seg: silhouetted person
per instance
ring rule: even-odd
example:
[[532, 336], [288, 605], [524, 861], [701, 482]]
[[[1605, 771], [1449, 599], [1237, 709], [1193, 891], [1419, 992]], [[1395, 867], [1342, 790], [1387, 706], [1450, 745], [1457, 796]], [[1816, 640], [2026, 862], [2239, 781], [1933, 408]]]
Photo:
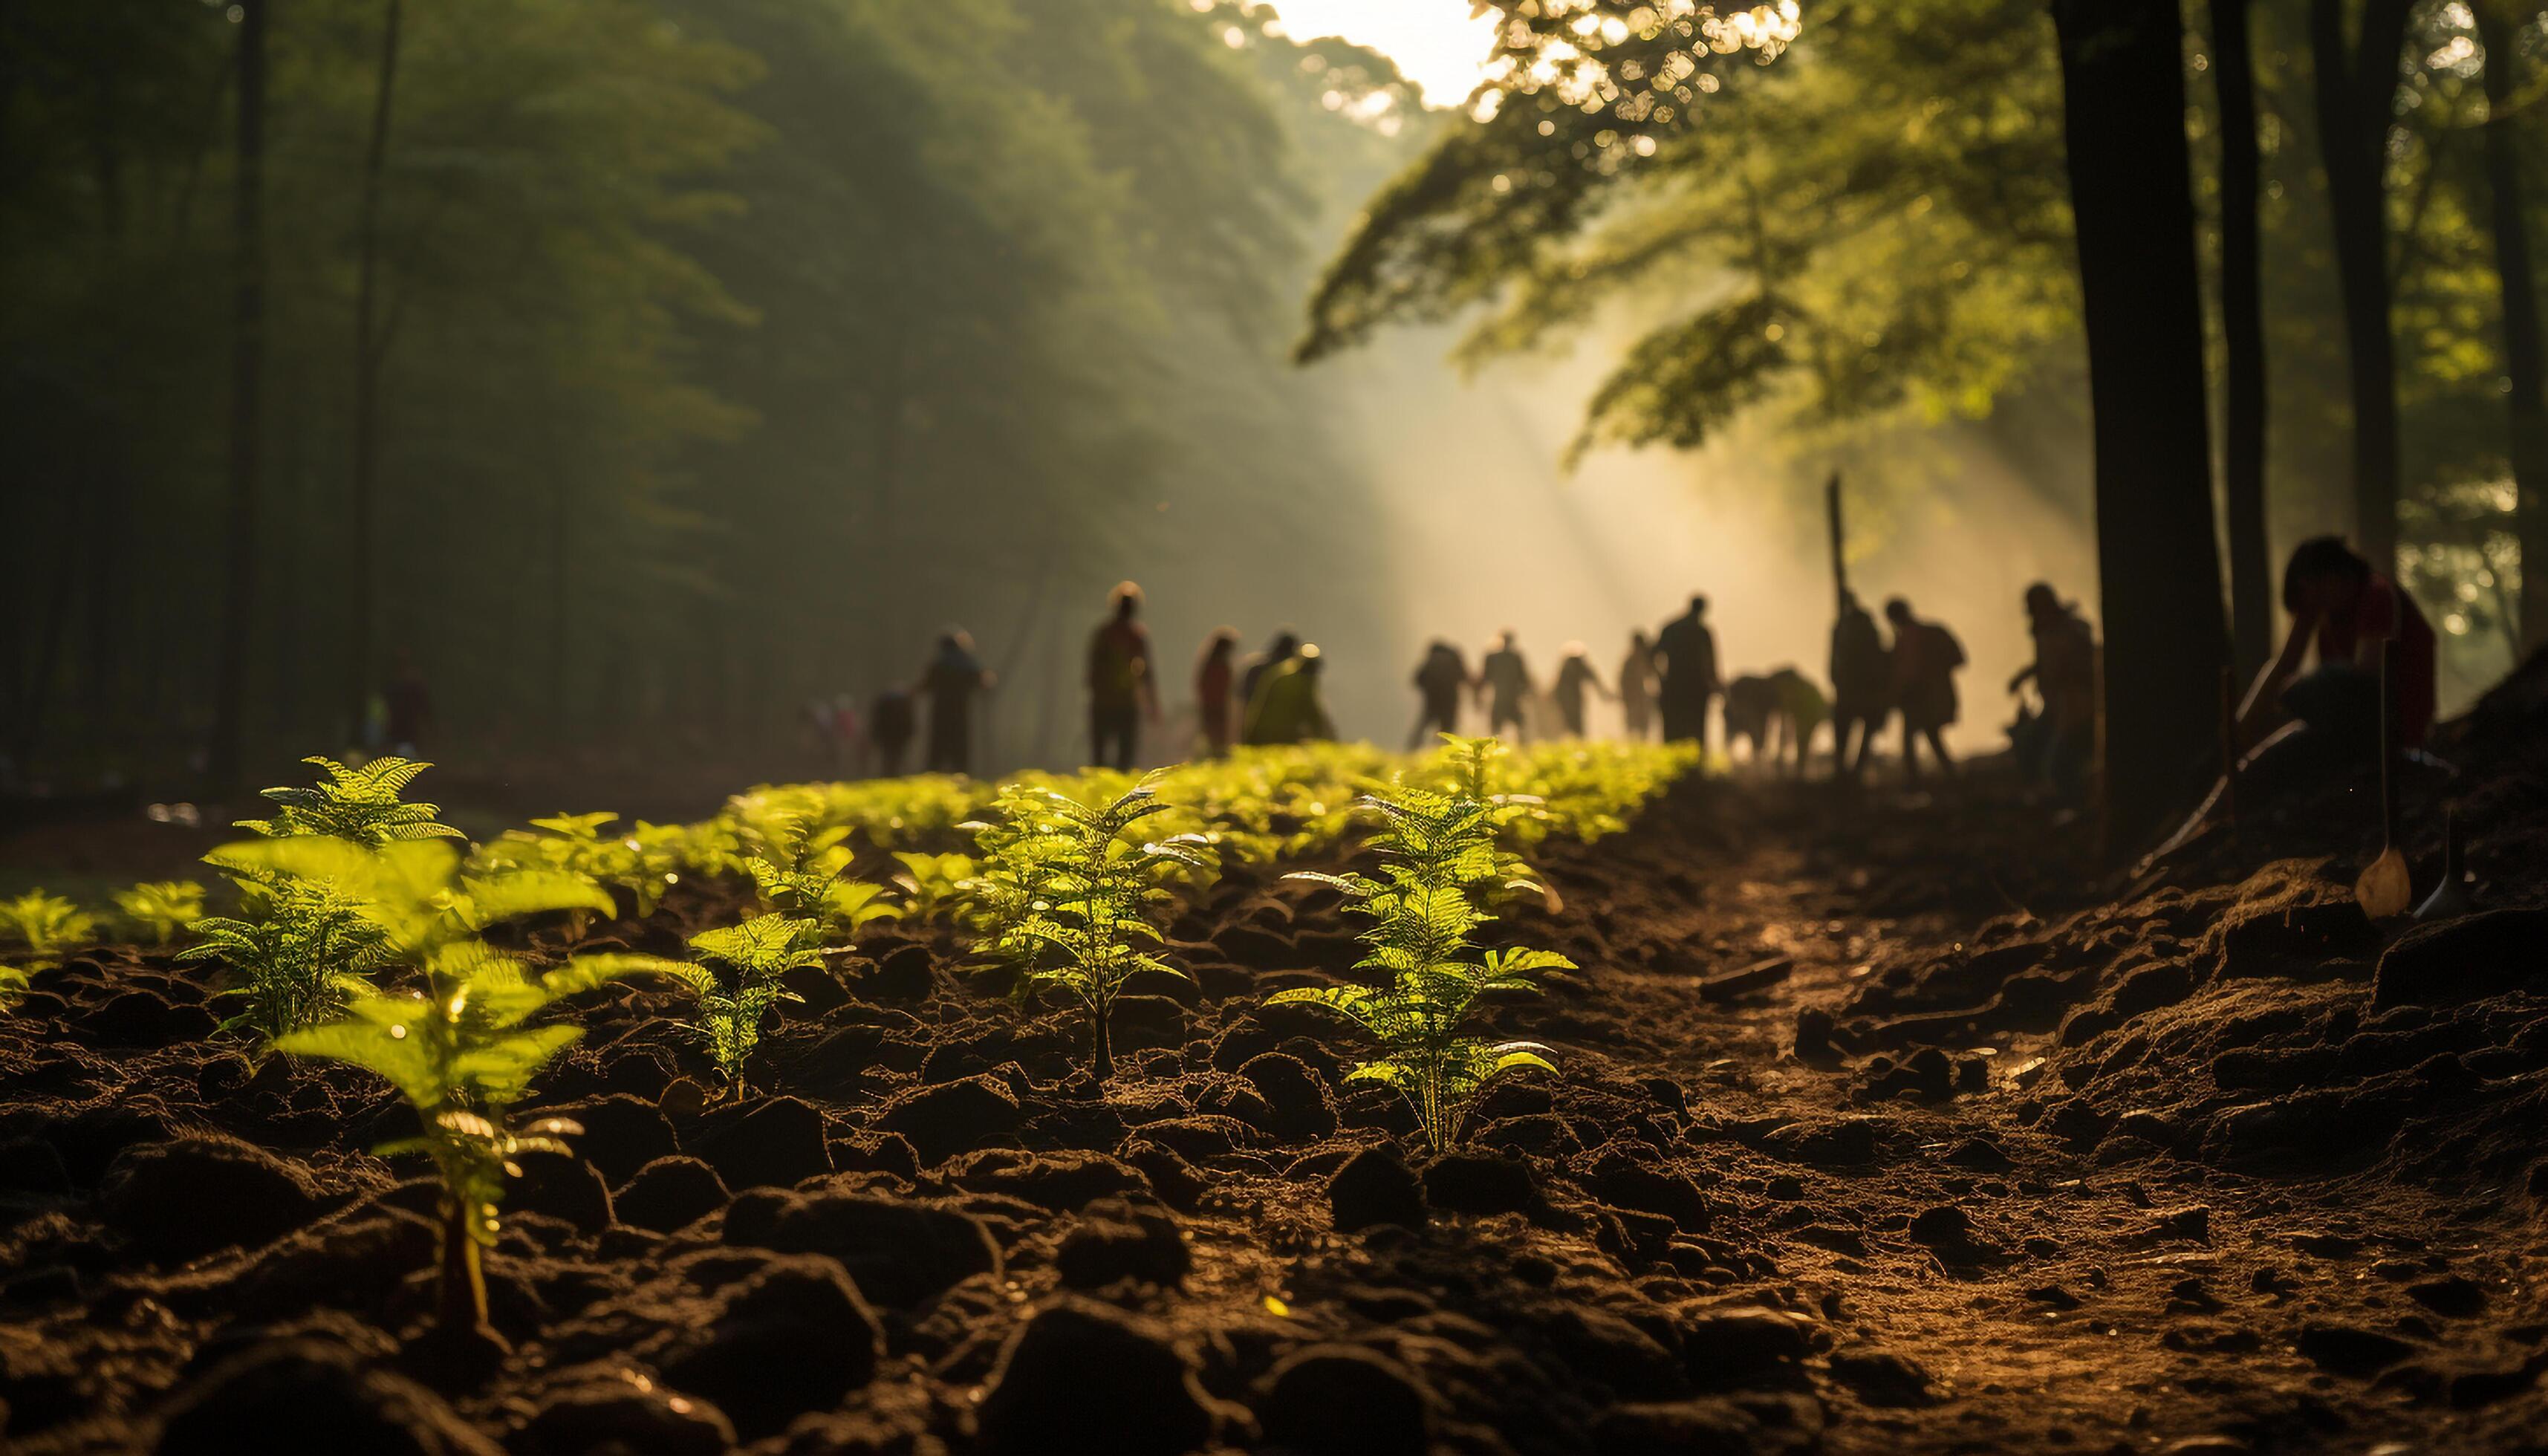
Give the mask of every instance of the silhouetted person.
[[1711, 701], [1722, 688], [1714, 638], [1705, 618], [1708, 602], [1703, 594], [1692, 595], [1687, 613], [1666, 624], [1657, 636], [1656, 647], [1661, 685], [1658, 696], [1665, 738], [1669, 741], [1697, 741], [1704, 747], [1707, 736], [1707, 716]]
[[1517, 635], [1512, 629], [1501, 632], [1497, 647], [1483, 658], [1476, 682], [1478, 695], [1484, 699], [1489, 714], [1489, 734], [1501, 736], [1509, 724], [1518, 740], [1527, 740], [1526, 703], [1534, 688], [1527, 667], [1517, 648]]
[[1944, 625], [1915, 618], [1907, 600], [1898, 596], [1887, 600], [1884, 613], [1895, 631], [1891, 653], [1893, 697], [1903, 723], [1904, 775], [1915, 782], [1920, 776], [1916, 742], [1925, 737], [1945, 775], [1953, 779], [1956, 766], [1943, 742], [1943, 730], [1958, 718], [1958, 705], [1953, 676], [1966, 661], [1959, 643]]
[[[1875, 738], [1890, 712], [1891, 660], [1880, 630], [1853, 593], [1842, 593], [1841, 610], [1832, 634], [1829, 673], [1833, 687], [1832, 715], [1835, 731], [1834, 757], [1835, 773], [1855, 778], [1863, 773]], [[1859, 734], [1854, 758], [1851, 743], [1853, 727]]]
[[1259, 681], [1246, 714], [1242, 740], [1249, 745], [1287, 744], [1333, 738], [1334, 730], [1320, 693], [1320, 656], [1315, 644], [1302, 644], [1285, 660], [1268, 668]]
[[1584, 643], [1570, 642], [1552, 685], [1552, 694], [1566, 733], [1580, 739], [1585, 733], [1586, 696], [1588, 690], [1606, 699], [1614, 695], [1599, 680], [1590, 661]]
[[[2398, 643], [2392, 684], [2400, 748], [2419, 748], [2430, 730], [2436, 711], [2436, 658], [2433, 632], [2410, 594], [2337, 537], [2323, 536], [2301, 542], [2286, 565], [2282, 596], [2293, 623], [2281, 653], [2258, 677], [2239, 713], [2238, 742], [2259, 752], [2242, 780], [2264, 789], [2367, 765], [2377, 760], [2382, 709], [2379, 675], [2384, 642]], [[2314, 647], [2317, 666], [2304, 676], [2300, 665]]]
[[1195, 680], [1199, 723], [1209, 754], [1226, 754], [1234, 739], [1233, 691], [1235, 684], [1235, 650], [1238, 637], [1234, 628], [1218, 628], [1207, 640], [1196, 665]]
[[2038, 583], [2028, 587], [2023, 601], [2036, 651], [2035, 662], [2012, 677], [2008, 688], [2013, 694], [2032, 680], [2045, 706], [2030, 753], [2023, 755], [2029, 774], [2069, 798], [2082, 789], [2093, 745], [2095, 723], [2096, 648], [2092, 630], [2072, 605], [2062, 602], [2049, 584]]
[[941, 635], [936, 655], [925, 670], [919, 688], [930, 702], [928, 769], [934, 773], [966, 774], [970, 773], [971, 713], [974, 697], [991, 686], [995, 679], [972, 654], [969, 636], [957, 629]]
[[1241, 665], [1237, 698], [1243, 714], [1247, 706], [1251, 704], [1264, 675], [1275, 666], [1291, 660], [1299, 650], [1300, 640], [1295, 632], [1288, 628], [1279, 631], [1264, 651], [1249, 656]]
[[1438, 639], [1432, 643], [1411, 680], [1419, 694], [1419, 713], [1408, 742], [1410, 751], [1423, 747], [1432, 734], [1459, 732], [1460, 700], [1473, 683], [1465, 659], [1453, 644]]
[[1620, 666], [1616, 693], [1621, 705], [1626, 736], [1641, 743], [1652, 735], [1655, 698], [1659, 687], [1653, 644], [1641, 628], [1632, 632], [1629, 648]]
[[410, 650], [403, 646], [395, 651], [393, 674], [382, 694], [385, 712], [384, 738], [391, 753], [403, 757], [414, 757], [433, 725], [433, 708], [429, 690]]
[[880, 776], [899, 776], [903, 771], [904, 756], [916, 729], [916, 713], [912, 695], [900, 686], [890, 686], [877, 693], [871, 701], [869, 712], [869, 743], [873, 756], [873, 770]]
[[1156, 720], [1158, 709], [1148, 634], [1137, 619], [1143, 598], [1138, 585], [1126, 580], [1111, 592], [1109, 618], [1093, 632], [1088, 655], [1086, 682], [1090, 707], [1091, 762], [1101, 767], [1131, 770], [1137, 755], [1139, 725], [1144, 716]]

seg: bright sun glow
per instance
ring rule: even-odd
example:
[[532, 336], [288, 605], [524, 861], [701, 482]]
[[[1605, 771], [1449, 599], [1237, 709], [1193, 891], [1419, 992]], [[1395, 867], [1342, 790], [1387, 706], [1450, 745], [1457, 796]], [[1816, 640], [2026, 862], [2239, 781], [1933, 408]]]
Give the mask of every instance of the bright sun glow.
[[1472, 18], [1463, 0], [1273, 0], [1287, 32], [1302, 41], [1334, 36], [1386, 52], [1422, 92], [1428, 105], [1457, 106], [1477, 83], [1482, 65], [1492, 50], [1495, 25], [1492, 15]]

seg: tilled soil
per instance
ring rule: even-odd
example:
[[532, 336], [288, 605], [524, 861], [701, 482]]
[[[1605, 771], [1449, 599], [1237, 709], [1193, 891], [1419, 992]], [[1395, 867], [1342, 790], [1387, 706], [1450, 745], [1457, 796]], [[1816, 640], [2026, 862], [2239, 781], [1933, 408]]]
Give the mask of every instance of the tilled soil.
[[[364, 1075], [247, 1058], [213, 1040], [199, 977], [137, 951], [74, 962], [0, 1026], [0, 1397], [11, 1450], [691, 1452], [1697, 1452], [1828, 1450], [2522, 1451], [2546, 1447], [2548, 1138], [2548, 671], [2536, 664], [2438, 744], [2461, 772], [2408, 797], [2424, 889], [2438, 864], [2438, 804], [2456, 805], [2483, 912], [2411, 929], [2365, 923], [2347, 888], [2377, 834], [2360, 784], [2247, 819], [2127, 884], [2085, 871], [2082, 833], [1980, 777], [1931, 797], [1757, 782], [1683, 784], [1625, 834], [1544, 852], [1554, 903], [1509, 916], [1498, 937], [1567, 951], [1585, 969], [1492, 1018], [1497, 1033], [1551, 1043], [1562, 1074], [1510, 1078], [1491, 1094], [1462, 1152], [1410, 1167], [1410, 1117], [1391, 1092], [1341, 1079], [1358, 1047], [1311, 1012], [1260, 1008], [1265, 992], [1341, 976], [1357, 952], [1327, 890], [1236, 872], [1174, 924], [1170, 952], [1196, 978], [1141, 986], [1114, 1023], [1120, 1074], [1102, 1093], [1077, 1072], [1085, 1033], [1066, 1015], [1019, 1016], [939, 938], [869, 937], [774, 1029], [746, 1099], [717, 1099], [670, 992], [624, 990], [583, 1006], [592, 1035], [545, 1079], [540, 1104], [586, 1124], [578, 1160], [534, 1160], [488, 1268], [496, 1341], [430, 1337], [431, 1188], [366, 1153], [407, 1116]], [[620, 938], [654, 951], [737, 908], [701, 892]]]

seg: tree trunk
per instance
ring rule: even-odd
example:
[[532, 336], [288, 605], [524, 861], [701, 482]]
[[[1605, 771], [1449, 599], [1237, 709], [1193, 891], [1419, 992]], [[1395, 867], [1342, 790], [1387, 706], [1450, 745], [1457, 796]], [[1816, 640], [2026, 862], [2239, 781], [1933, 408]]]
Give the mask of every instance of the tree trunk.
[[2481, 0], [2473, 7], [2486, 57], [2485, 86], [2490, 109], [2484, 133], [2485, 162], [2491, 198], [2491, 226], [2501, 291], [2504, 363], [2508, 386], [2509, 462], [2516, 490], [2515, 527], [2519, 546], [2520, 591], [2516, 661], [2548, 643], [2548, 381], [2543, 381], [2541, 323], [2536, 282], [2531, 266], [2514, 95], [2517, 88], [2518, 32], [2525, 17], [2499, 0]]
[[2358, 547], [2383, 574], [2396, 571], [2400, 447], [2384, 193], [2385, 155], [2409, 9], [2408, 0], [2367, 0], [2356, 45], [2348, 52], [2343, 28], [2344, 0], [2312, 0], [2310, 26], [2315, 70], [2315, 105], [2333, 228], [2333, 242], [2347, 350], [2348, 384], [2353, 419], [2353, 488]]
[[403, 21], [403, 0], [386, 0], [374, 105], [360, 196], [354, 360], [354, 404], [349, 521], [349, 628], [346, 700], [350, 741], [360, 741], [374, 677], [376, 495], [379, 452], [379, 388], [386, 343], [378, 323], [379, 213]]
[[214, 785], [226, 791], [238, 785], [245, 756], [247, 671], [257, 564], [258, 492], [264, 327], [263, 168], [268, 0], [238, 0], [239, 20], [233, 255], [233, 330], [228, 494], [225, 512], [226, 585], [218, 638], [215, 715], [208, 767]]
[[2242, 681], [2253, 678], [2274, 652], [2275, 604], [2267, 531], [2266, 483], [2267, 433], [2267, 369], [2261, 290], [2258, 205], [2259, 161], [2248, 0], [2212, 0], [2215, 76], [2221, 127], [2221, 305], [2225, 340], [2224, 424], [2224, 487], [2234, 663]]
[[2108, 854], [2119, 859], [2141, 846], [2209, 764], [2218, 676], [2226, 661], [2227, 633], [2212, 500], [2200, 289], [2186, 137], [2181, 20], [2173, 0], [2053, 0], [2065, 90], [2065, 133], [2090, 370], [2096, 507], [2105, 644], [2105, 797]]

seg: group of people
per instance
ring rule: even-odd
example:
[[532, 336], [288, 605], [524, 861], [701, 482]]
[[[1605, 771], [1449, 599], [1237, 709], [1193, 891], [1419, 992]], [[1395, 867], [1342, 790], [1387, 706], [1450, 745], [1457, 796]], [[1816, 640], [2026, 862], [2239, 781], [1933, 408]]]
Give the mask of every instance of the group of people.
[[[1419, 704], [1409, 747], [1460, 730], [1466, 708], [1483, 711], [1487, 732], [1525, 739], [1550, 726], [1534, 719], [1543, 702], [1563, 735], [1584, 736], [1592, 698], [1618, 702], [1627, 737], [1708, 742], [1710, 716], [1721, 701], [1727, 741], [1748, 740], [1755, 758], [1804, 772], [1821, 725], [1831, 723], [1834, 775], [1862, 779], [1880, 729], [1899, 716], [1904, 776], [1919, 781], [1923, 743], [1940, 774], [1957, 772], [1944, 734], [1960, 716], [1956, 678], [1967, 658], [1954, 632], [1895, 595], [1874, 615], [1844, 590], [1829, 644], [1829, 694], [1793, 667], [1725, 680], [1703, 594], [1652, 635], [1636, 629], [1612, 680], [1605, 683], [1583, 642], [1568, 643], [1544, 692], [1508, 628], [1472, 668], [1455, 643], [1434, 640], [1411, 676]], [[2419, 744], [2434, 715], [2434, 638], [2410, 597], [2334, 537], [2302, 543], [2283, 583], [2293, 632], [2238, 710], [2237, 748], [2287, 763], [2349, 752], [2375, 720], [2381, 644], [2398, 642], [2396, 708], [2406, 745]], [[2068, 798], [2083, 794], [2094, 752], [2100, 693], [2098, 645], [2086, 618], [2048, 584], [2036, 583], [2022, 596], [2035, 659], [2007, 682], [2012, 695], [2034, 689], [2009, 730], [2015, 759], [2027, 776]], [[1237, 631], [1224, 626], [1208, 636], [1193, 673], [1197, 735], [1204, 752], [1330, 738], [1336, 732], [1322, 695], [1321, 651], [1287, 627], [1256, 653], [1241, 654]], [[852, 701], [813, 705], [816, 721], [840, 742], [864, 741], [867, 773], [898, 774], [926, 716], [926, 771], [969, 772], [975, 700], [996, 682], [961, 630], [945, 632], [916, 683], [876, 693], [860, 733]], [[1142, 726], [1162, 721], [1157, 665], [1137, 584], [1115, 587], [1107, 614], [1090, 635], [1085, 663], [1089, 763], [1127, 770], [1139, 761]], [[2312, 647], [2320, 666], [2299, 672]]]

